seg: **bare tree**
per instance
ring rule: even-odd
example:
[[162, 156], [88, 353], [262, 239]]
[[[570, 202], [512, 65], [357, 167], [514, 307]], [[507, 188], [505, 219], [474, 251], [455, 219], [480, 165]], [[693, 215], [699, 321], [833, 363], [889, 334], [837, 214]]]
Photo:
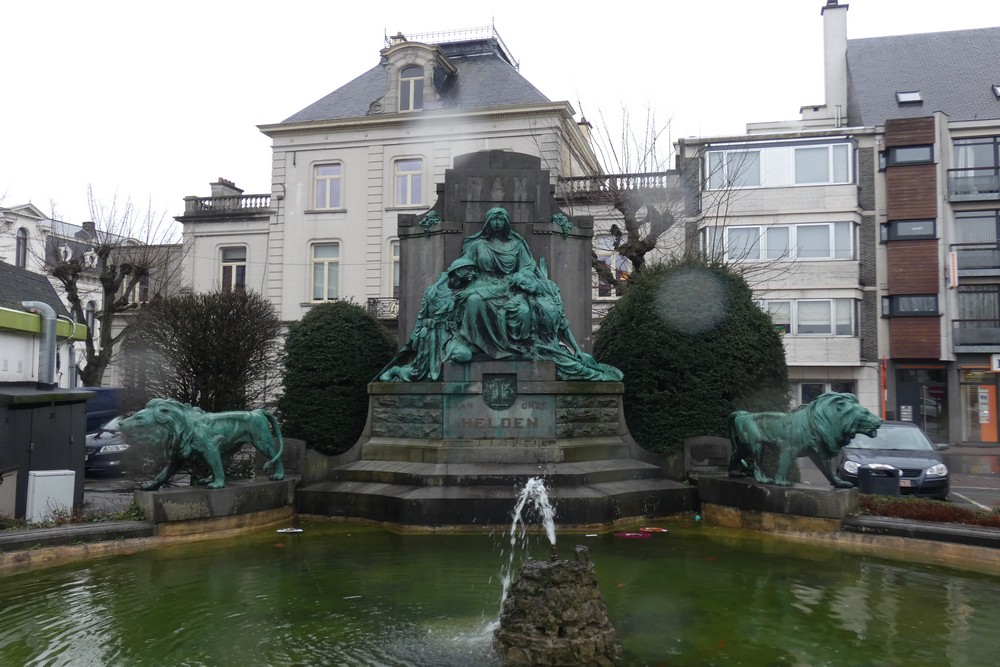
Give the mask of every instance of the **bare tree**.
[[686, 169], [671, 169], [673, 155], [669, 131], [671, 122], [660, 123], [652, 110], [647, 110], [644, 121], [636, 123], [628, 110], [622, 109], [620, 124], [613, 124], [601, 113], [599, 126], [591, 130], [592, 144], [603, 166], [604, 173], [562, 179], [567, 207], [577, 202], [601, 202], [617, 213], [616, 220], [606, 231], [610, 236], [610, 251], [620, 259], [611, 264], [628, 267], [625, 271], [618, 271], [594, 250], [592, 254], [592, 264], [600, 281], [620, 292], [630, 279], [640, 274], [652, 252], [673, 255], [686, 255], [689, 242], [686, 232], [671, 243], [665, 241], [666, 234], [679, 223], [687, 219], [693, 207], [697, 170], [692, 174]]
[[[122, 316], [138, 308], [139, 304], [157, 295], [165, 295], [176, 288], [181, 269], [181, 246], [177, 243], [175, 234], [162, 214], [156, 214], [148, 207], [142, 212], [127, 199], [123, 204], [116, 196], [106, 205], [88, 188], [88, 199], [92, 221], [85, 224], [72, 240], [51, 238], [52, 247], [44, 249], [46, 270], [61, 284], [72, 316], [77, 322], [88, 324], [84, 358], [77, 368], [83, 386], [100, 386], [118, 345], [130, 325]], [[87, 308], [90, 301], [96, 305], [92, 312]]]

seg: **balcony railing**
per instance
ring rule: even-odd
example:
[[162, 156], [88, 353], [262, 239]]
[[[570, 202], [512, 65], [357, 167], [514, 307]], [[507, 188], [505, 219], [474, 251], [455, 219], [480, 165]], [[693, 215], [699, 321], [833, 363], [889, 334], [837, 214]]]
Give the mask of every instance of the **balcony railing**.
[[1000, 167], [985, 167], [981, 168], [948, 169], [949, 200], [953, 202], [960, 201], [1000, 200]]
[[367, 298], [367, 307], [369, 314], [380, 320], [394, 320], [398, 319], [399, 311], [399, 302], [397, 298], [390, 297]]
[[953, 323], [953, 344], [957, 347], [966, 347], [970, 346], [983, 347], [993, 347], [1000, 352], [1000, 319], [955, 319]]
[[973, 243], [961, 243], [951, 244], [950, 249], [956, 253], [958, 274], [967, 276], [978, 275], [1000, 275], [1000, 243], [994, 242], [977, 242]]
[[608, 197], [613, 193], [630, 190], [647, 189], [667, 189], [673, 187], [677, 184], [678, 174], [674, 171], [661, 172], [613, 174], [595, 176], [571, 177], [558, 178], [559, 183], [564, 189], [564, 194], [573, 197], [589, 196], [594, 197]]
[[217, 197], [185, 197], [185, 215], [215, 214], [256, 211], [267, 210], [270, 206], [270, 194], [252, 194], [244, 195]]

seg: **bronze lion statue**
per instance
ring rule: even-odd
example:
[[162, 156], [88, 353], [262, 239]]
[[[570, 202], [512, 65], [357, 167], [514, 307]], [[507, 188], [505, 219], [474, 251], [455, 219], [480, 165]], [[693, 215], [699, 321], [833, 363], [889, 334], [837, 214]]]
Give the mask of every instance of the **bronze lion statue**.
[[[835, 488], [851, 488], [853, 484], [838, 477], [830, 466], [830, 460], [859, 432], [873, 437], [882, 422], [879, 418], [860, 405], [853, 394], [829, 392], [821, 395], [808, 404], [790, 413], [769, 412], [757, 413], [737, 411], [730, 414], [729, 427], [732, 452], [729, 467], [729, 476], [736, 477], [752, 474], [757, 481], [764, 484], [790, 485], [787, 474], [798, 457], [807, 455]], [[766, 445], [777, 450], [778, 461], [774, 479], [767, 477], [761, 469], [761, 455]]]
[[232, 456], [245, 444], [251, 444], [269, 459], [264, 466], [264, 470], [274, 469], [269, 479], [279, 480], [284, 478], [284, 468], [281, 460], [284, 444], [279, 425], [273, 415], [263, 410], [206, 413], [199, 408], [171, 399], [151, 399], [142, 410], [120, 421], [120, 429], [128, 441], [160, 450], [167, 464], [153, 479], [138, 486], [142, 490], [156, 490], [167, 482], [183, 464], [196, 455], [202, 457], [212, 472], [212, 477], [197, 481], [206, 483], [209, 488], [222, 488], [225, 483], [225, 468]]

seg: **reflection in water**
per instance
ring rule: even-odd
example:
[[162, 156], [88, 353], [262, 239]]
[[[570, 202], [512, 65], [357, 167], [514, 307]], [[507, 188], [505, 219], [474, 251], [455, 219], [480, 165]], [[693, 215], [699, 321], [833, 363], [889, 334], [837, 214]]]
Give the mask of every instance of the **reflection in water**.
[[[503, 535], [395, 535], [370, 527], [320, 522], [306, 525], [302, 535], [278, 535], [268, 531], [238, 539], [174, 547], [0, 579], [0, 665], [276, 665], [491, 665], [490, 633], [498, 613]], [[671, 532], [645, 540], [560, 535], [563, 545], [585, 543], [590, 549], [612, 621], [622, 640], [627, 664], [714, 665], [993, 664], [996, 618], [1000, 617], [1000, 579], [846, 555], [749, 534], [680, 522], [668, 524]], [[538, 534], [530, 551], [535, 558], [548, 557], [547, 538]]]

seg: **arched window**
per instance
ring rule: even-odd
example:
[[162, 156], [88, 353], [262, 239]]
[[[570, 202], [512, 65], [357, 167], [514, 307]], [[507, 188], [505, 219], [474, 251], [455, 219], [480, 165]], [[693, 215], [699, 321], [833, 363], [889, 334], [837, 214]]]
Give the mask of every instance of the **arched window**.
[[26, 269], [27, 255], [28, 233], [26, 229], [22, 227], [17, 230], [16, 237], [15, 266]]
[[400, 98], [399, 109], [401, 112], [408, 111], [417, 111], [423, 108], [423, 82], [424, 73], [423, 68], [419, 66], [409, 66], [402, 69], [400, 73]]

